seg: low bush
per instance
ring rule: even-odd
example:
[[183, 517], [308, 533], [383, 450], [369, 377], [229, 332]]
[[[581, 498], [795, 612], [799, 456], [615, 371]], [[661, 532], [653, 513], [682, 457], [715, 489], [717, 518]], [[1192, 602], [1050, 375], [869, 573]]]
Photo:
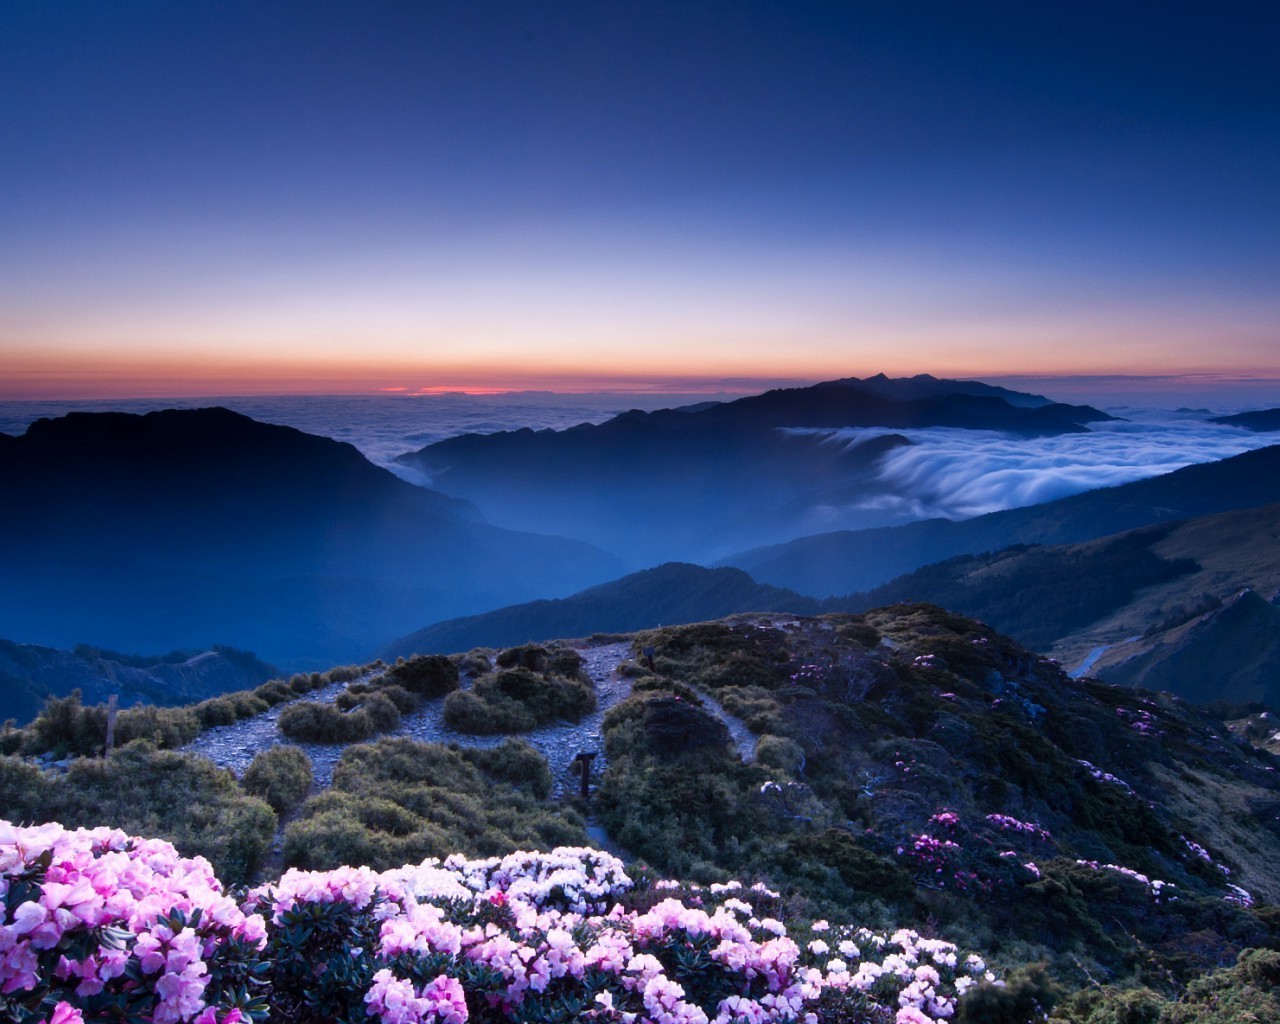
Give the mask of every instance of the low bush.
[[292, 704], [281, 711], [277, 723], [280, 732], [291, 739], [301, 742], [330, 743], [345, 743], [360, 742], [371, 737], [375, 731], [368, 715], [361, 709], [345, 712], [330, 704], [323, 704], [307, 701]]
[[266, 803], [243, 792], [232, 773], [201, 757], [158, 750], [139, 742], [114, 752], [110, 757], [77, 758], [64, 775], [46, 774], [13, 758], [0, 758], [0, 818], [26, 822], [57, 821], [68, 827], [107, 825], [135, 833], [156, 835], [175, 844], [186, 855], [208, 857], [222, 877], [233, 883], [245, 883], [256, 875], [269, 849], [278, 818]]
[[428, 698], [441, 697], [458, 689], [460, 676], [459, 669], [448, 657], [437, 655], [418, 655], [408, 659], [401, 659], [385, 672], [383, 677], [387, 684], [393, 684], [421, 697]]
[[332, 790], [309, 799], [285, 832], [285, 859], [289, 865], [317, 869], [351, 862], [383, 867], [459, 851], [479, 855], [505, 854], [516, 849], [585, 844], [584, 822], [573, 809], [545, 803], [553, 784], [545, 759], [527, 743], [512, 740], [490, 749], [460, 748], [396, 738], [348, 747], [336, 767]]
[[[503, 670], [477, 680], [471, 691], [461, 691], [448, 695], [444, 708], [446, 724], [459, 731], [475, 734], [498, 734], [528, 731], [558, 720], [578, 721], [595, 707], [594, 688], [580, 677], [539, 673], [525, 666]], [[538, 660], [529, 655], [522, 660]]]
[[241, 779], [245, 791], [263, 799], [279, 814], [291, 809], [303, 800], [312, 788], [313, 777], [310, 759], [299, 747], [280, 744], [256, 755]]

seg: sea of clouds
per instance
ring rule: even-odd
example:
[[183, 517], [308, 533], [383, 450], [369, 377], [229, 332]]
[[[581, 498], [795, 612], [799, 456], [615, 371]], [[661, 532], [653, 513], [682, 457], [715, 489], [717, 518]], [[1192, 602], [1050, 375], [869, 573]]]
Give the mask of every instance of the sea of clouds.
[[[1129, 409], [1124, 409], [1125, 420], [1093, 424], [1089, 433], [1029, 439], [992, 432], [939, 428], [898, 431], [858, 429], [838, 432], [837, 437], [851, 443], [884, 433], [905, 433], [913, 444], [892, 451], [883, 459], [878, 487], [847, 508], [812, 509], [813, 528], [832, 528], [874, 512], [873, 519], [884, 522], [933, 517], [959, 518], [1056, 499], [1093, 488], [1115, 485], [1172, 471], [1187, 465], [1217, 460], [1280, 442], [1280, 433], [1256, 433], [1208, 422], [1209, 410]], [[54, 402], [0, 402], [0, 433], [20, 434], [36, 419], [77, 410], [142, 412], [163, 408], [221, 405], [265, 422], [277, 423], [351, 443], [373, 461], [413, 478], [390, 461], [396, 456], [459, 433], [520, 429], [560, 429], [586, 422], [597, 423], [632, 408], [653, 409], [706, 400], [706, 395], [636, 394], [562, 394], [529, 392], [494, 395], [439, 394], [435, 395], [234, 397], [209, 399]]]
[[1027, 439], [995, 432], [940, 428], [900, 431], [878, 430], [847, 430], [836, 435], [853, 443], [885, 433], [904, 433], [913, 444], [892, 450], [882, 459], [878, 491], [845, 510], [830, 509], [836, 519], [844, 512], [887, 512], [904, 519], [941, 517], [959, 519], [1009, 508], [1047, 502], [1095, 488], [1118, 485], [1173, 471], [1192, 464], [1214, 461], [1280, 442], [1280, 433], [1259, 433], [1208, 422], [1207, 413], [1130, 410], [1128, 420], [1092, 424], [1089, 433]]

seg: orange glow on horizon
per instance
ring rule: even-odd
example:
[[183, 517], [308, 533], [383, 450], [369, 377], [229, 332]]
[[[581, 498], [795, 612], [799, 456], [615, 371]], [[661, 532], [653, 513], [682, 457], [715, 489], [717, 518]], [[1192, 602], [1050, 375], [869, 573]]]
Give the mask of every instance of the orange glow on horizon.
[[[767, 354], [754, 352], [730, 361], [713, 351], [652, 373], [614, 358], [572, 361], [554, 354], [496, 364], [453, 356], [409, 364], [375, 359], [265, 357], [254, 359], [148, 353], [111, 354], [84, 351], [0, 353], [0, 400], [168, 398], [301, 394], [375, 394], [426, 397], [450, 394], [493, 395], [525, 391], [711, 394], [745, 393], [853, 376], [931, 374], [938, 377], [996, 380], [1007, 377], [1152, 376], [1152, 369], [1115, 358], [1081, 359], [1082, 365], [1072, 365], [1058, 353], [1029, 351], [1016, 363], [1001, 360], [997, 350], [958, 352], [939, 345], [902, 343], [891, 356], [886, 345], [849, 345], [843, 357], [779, 346]], [[1231, 380], [1277, 377], [1274, 368], [1164, 364], [1155, 375], [1162, 377], [1202, 376]]]

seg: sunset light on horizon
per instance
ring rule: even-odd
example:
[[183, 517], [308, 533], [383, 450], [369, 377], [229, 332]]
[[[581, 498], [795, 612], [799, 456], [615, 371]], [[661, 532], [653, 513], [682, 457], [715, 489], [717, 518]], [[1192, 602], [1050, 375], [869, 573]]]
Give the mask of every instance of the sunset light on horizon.
[[0, 18], [3, 137], [22, 141], [0, 165], [0, 399], [288, 393], [418, 394], [533, 390], [713, 393], [871, 374], [1280, 378], [1280, 155], [1274, 9], [1167, 10], [1158, 18], [1098, 4], [1052, 9], [995, 3], [904, 8], [819, 3], [728, 8], [699, 4], [509, 6], [388, 3], [375, 10], [344, 4], [116, 5], [12, 5]]

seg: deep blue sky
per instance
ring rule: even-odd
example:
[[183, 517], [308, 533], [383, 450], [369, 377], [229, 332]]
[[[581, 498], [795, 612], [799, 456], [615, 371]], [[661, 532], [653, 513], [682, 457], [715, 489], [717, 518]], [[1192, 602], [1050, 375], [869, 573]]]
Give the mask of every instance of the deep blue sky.
[[44, 3], [6, 4], [0, 28], [0, 374], [14, 394], [146, 391], [182, 380], [257, 389], [456, 385], [836, 376], [877, 372], [1280, 373], [1280, 4], [702, 3]]

